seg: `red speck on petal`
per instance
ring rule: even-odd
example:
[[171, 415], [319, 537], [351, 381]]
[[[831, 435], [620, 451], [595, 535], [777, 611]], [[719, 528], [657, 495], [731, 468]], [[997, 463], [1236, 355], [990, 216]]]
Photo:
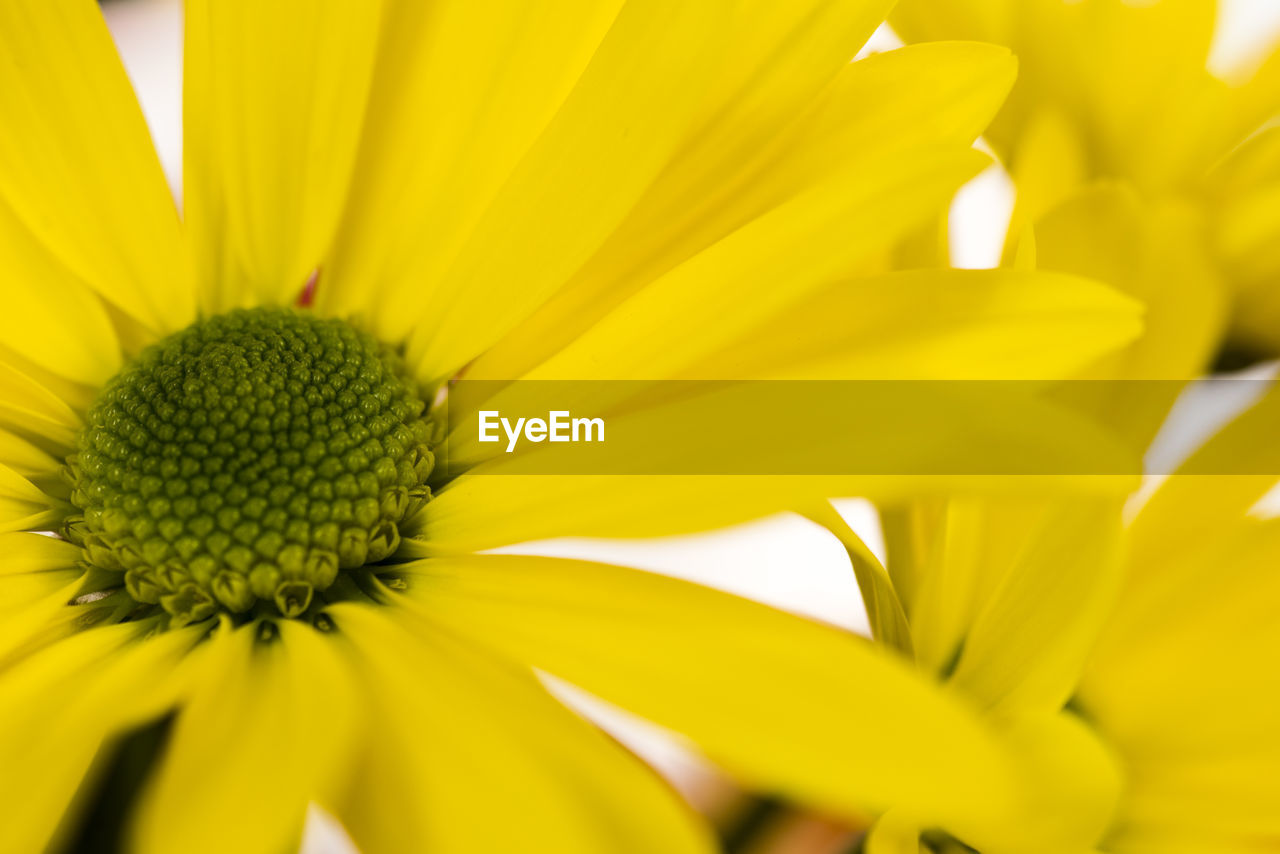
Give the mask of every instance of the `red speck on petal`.
[[309, 277], [298, 297], [296, 303], [298, 307], [310, 307], [314, 301], [320, 270], [317, 268]]

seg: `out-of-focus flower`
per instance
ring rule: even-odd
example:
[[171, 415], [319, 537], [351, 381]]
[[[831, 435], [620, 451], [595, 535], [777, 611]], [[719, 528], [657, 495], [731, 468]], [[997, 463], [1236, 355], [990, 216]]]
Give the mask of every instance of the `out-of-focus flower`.
[[946, 850], [951, 838], [984, 852], [1260, 852], [1280, 846], [1280, 824], [1275, 807], [1280, 793], [1280, 680], [1271, 664], [1280, 653], [1280, 635], [1273, 617], [1280, 595], [1274, 568], [1280, 556], [1280, 526], [1250, 511], [1276, 482], [1274, 475], [1203, 476], [1225, 461], [1247, 459], [1261, 473], [1280, 463], [1273, 440], [1280, 398], [1273, 392], [1217, 434], [1161, 485], [1123, 528], [1119, 508], [1110, 502], [934, 501], [897, 508], [885, 514], [890, 556], [879, 607], [899, 606], [908, 628], [880, 633], [882, 640], [981, 713], [994, 737], [1018, 753], [1024, 765], [1027, 817], [1022, 822], [944, 819], [908, 806], [887, 811], [865, 840], [867, 854]]
[[[1003, 273], [886, 275], [893, 244], [932, 215], [982, 161], [969, 147], [1008, 89], [1014, 65], [1003, 49], [960, 44], [915, 47], [850, 64], [888, 3], [570, 2], [547, 4], [190, 1], [186, 6], [184, 218], [178, 218], [106, 29], [91, 0], [14, 0], [0, 5], [0, 264], [5, 271], [0, 332], [0, 614], [0, 800], [24, 807], [0, 824], [0, 850], [35, 851], [87, 831], [143, 852], [281, 852], [296, 839], [308, 802], [338, 815], [364, 851], [686, 851], [706, 848], [705, 833], [645, 767], [546, 695], [529, 668], [536, 665], [687, 735], [742, 778], [808, 799], [852, 807], [871, 786], [889, 802], [951, 805], [955, 780], [967, 777], [976, 803], [1006, 782], [984, 777], [989, 746], [969, 713], [857, 639], [723, 594], [615, 567], [475, 553], [516, 539], [568, 535], [642, 535], [712, 526], [785, 506], [796, 493], [758, 480], [440, 476], [432, 467], [437, 428], [430, 404], [455, 375], [619, 378], [736, 375], [872, 375], [910, 352], [912, 372], [1058, 374], [1086, 363], [1137, 333], [1134, 303], [1084, 279]], [[874, 336], [841, 335], [852, 311], [881, 324]]]
[[1280, 107], [1280, 52], [1237, 80], [1218, 79], [1205, 68], [1218, 5], [1212, 0], [905, 0], [895, 8], [893, 24], [907, 39], [972, 38], [1012, 47], [1022, 66], [1017, 86], [986, 135], [1014, 177], [1018, 197], [1006, 249], [1009, 262], [1092, 275], [1134, 295], [1150, 307], [1145, 338], [1097, 369], [1093, 376], [1181, 379], [1194, 377], [1214, 359], [1227, 338], [1228, 346], [1271, 356], [1280, 351], [1280, 202], [1280, 131], [1266, 125]]

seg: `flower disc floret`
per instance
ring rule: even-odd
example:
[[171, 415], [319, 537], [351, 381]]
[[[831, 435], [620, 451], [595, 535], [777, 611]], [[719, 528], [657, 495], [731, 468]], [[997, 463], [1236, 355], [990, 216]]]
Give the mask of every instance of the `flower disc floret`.
[[75, 454], [67, 459], [73, 502], [84, 514], [68, 523], [68, 535], [82, 546], [89, 565], [121, 573], [129, 595], [139, 603], [161, 606], [179, 624], [205, 618], [220, 610], [236, 613], [272, 606], [286, 617], [300, 616], [309, 610], [316, 592], [331, 588], [341, 572], [385, 559], [399, 546], [399, 527], [411, 509], [427, 497], [426, 480], [434, 464], [424, 404], [394, 351], [345, 322], [285, 308], [254, 308], [204, 319], [148, 348], [107, 384], [91, 407]]

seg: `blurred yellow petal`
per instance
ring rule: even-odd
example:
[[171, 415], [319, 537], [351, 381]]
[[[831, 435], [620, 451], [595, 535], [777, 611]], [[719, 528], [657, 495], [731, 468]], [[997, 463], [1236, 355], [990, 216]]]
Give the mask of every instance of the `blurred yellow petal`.
[[1084, 382], [1063, 390], [1068, 399], [1097, 413], [1138, 451], [1144, 451], [1182, 388], [1178, 382], [1198, 377], [1212, 358], [1225, 324], [1225, 293], [1208, 249], [1198, 213], [1181, 203], [1147, 203], [1122, 186], [1100, 185], [1083, 192], [1048, 213], [1035, 226], [1037, 262], [1041, 269], [1059, 270], [1096, 279], [1133, 296], [1146, 306], [1143, 335], [1129, 346], [1103, 358], [1077, 376], [1089, 380], [1161, 380], [1165, 382]]
[[1087, 155], [1078, 129], [1059, 111], [1050, 106], [1035, 113], [1029, 120], [1025, 131], [1012, 152], [1009, 165], [1016, 188], [1016, 200], [1004, 253], [1006, 261], [1012, 261], [1021, 247], [1022, 231], [1069, 197], [1086, 183], [1089, 177]]
[[1280, 522], [1253, 520], [1226, 539], [1193, 548], [1164, 562], [1159, 571], [1130, 582], [1122, 592], [1111, 624], [1095, 650], [1079, 693], [1082, 706], [1131, 756], [1154, 760], [1239, 754], [1280, 755], [1280, 678], [1270, 663], [1280, 652], [1280, 627], [1272, 617], [1280, 591], [1280, 579], [1274, 569], [1280, 550]]
[[131, 851], [164, 854], [174, 851], [278, 854], [297, 845], [308, 803], [331, 793], [353, 748], [359, 696], [350, 671], [335, 649], [334, 639], [305, 624], [284, 620], [278, 622], [279, 638], [259, 643], [257, 626], [223, 627], [213, 636], [207, 662], [178, 717], [159, 766], [148, 781], [133, 822]]
[[863, 601], [873, 639], [889, 647], [901, 651], [910, 659], [914, 654], [911, 629], [901, 602], [895, 592], [888, 573], [875, 555], [829, 503], [824, 503], [807, 514], [810, 519], [825, 527], [838, 538], [848, 553]]
[[[1125, 756], [1129, 790], [1113, 851], [1149, 851], [1166, 839], [1203, 840], [1201, 850], [1250, 850], [1251, 843], [1280, 840], [1280, 820], [1274, 807], [1280, 792], [1280, 678], [1272, 664], [1280, 653], [1280, 629], [1274, 617], [1274, 603], [1280, 599], [1280, 578], [1274, 570], [1280, 550], [1280, 522], [1244, 519], [1211, 538], [1204, 538], [1170, 554], [1154, 573], [1149, 568], [1123, 589], [1114, 617], [1094, 652], [1079, 692], [1078, 704]], [[1228, 478], [1187, 478], [1209, 482]]]
[[339, 810], [356, 843], [367, 854], [397, 854], [408, 849], [461, 854], [478, 851], [635, 852], [709, 852], [715, 847], [690, 810], [653, 772], [603, 734], [552, 699], [530, 673], [458, 642], [451, 634], [421, 626], [411, 633], [389, 612], [341, 604], [330, 611], [342, 634], [354, 644], [360, 666], [369, 677], [378, 724], [350, 786], [349, 804]]
[[[1018, 533], [1018, 521], [1028, 526], [1038, 521], [1042, 510], [1039, 505], [1028, 508], [1025, 501], [1011, 508], [1007, 502], [991, 503], [953, 499], [935, 512], [928, 512], [917, 504], [910, 508], [909, 533], [921, 539], [908, 604], [917, 657], [922, 667], [940, 675], [953, 671], [965, 638], [982, 605], [999, 584], [1026, 537], [993, 536], [992, 527], [1002, 534]], [[891, 552], [889, 558], [891, 572], [898, 573], [898, 554]]]
[[1247, 752], [1223, 757], [1154, 757], [1136, 762], [1131, 787], [1134, 794], [1125, 805], [1124, 819], [1120, 832], [1158, 839], [1168, 833], [1206, 841], [1203, 850], [1237, 850], [1220, 847], [1233, 841], [1238, 845], [1265, 840], [1273, 847], [1280, 838], [1280, 819], [1275, 810], [1276, 797], [1280, 797], [1280, 757], [1272, 746], [1264, 753]]
[[648, 573], [583, 562], [512, 556], [478, 556], [411, 563], [414, 607], [422, 617], [574, 683], [611, 702], [692, 738], [708, 755], [754, 786], [847, 814], [900, 805], [931, 817], [979, 821], [1008, 808], [1013, 797], [1008, 761], [990, 735], [960, 705], [860, 638], [716, 591]]
[[1276, 845], [1273, 840], [1259, 837], [1226, 839], [1219, 833], [1198, 831], [1190, 832], [1184, 827], [1142, 827], [1119, 832], [1106, 846], [1105, 852], [1117, 854], [1200, 854], [1211, 850], [1218, 854], [1273, 854]]
[[867, 833], [861, 849], [866, 854], [928, 854], [928, 849], [921, 842], [919, 828], [908, 818], [897, 812], [891, 811], [877, 821]]
[[1057, 711], [1073, 694], [1087, 656], [1111, 609], [1121, 574], [1120, 509], [1117, 503], [1052, 508], [1042, 521], [1039, 532], [978, 609], [950, 681], [980, 703], [999, 710]]
[[1214, 268], [1196, 215], [1186, 207], [1175, 205], [1144, 205], [1137, 196], [1118, 186], [1098, 186], [1053, 210], [1036, 225], [1037, 259], [1041, 267], [1094, 278], [1136, 298], [1146, 306], [1144, 336], [1128, 352], [1121, 353], [1096, 371], [1099, 377], [1129, 379], [1187, 379], [1197, 377], [1209, 359], [1225, 318], [1221, 281]]
[[916, 606], [921, 585], [930, 575], [926, 570], [926, 562], [936, 545], [936, 536], [945, 513], [949, 511], [953, 503], [937, 497], [923, 499], [917, 498], [904, 504], [899, 503], [887, 504], [878, 508], [885, 544], [888, 572], [893, 583], [896, 594], [909, 614]]
[[968, 39], [1008, 44], [1013, 34], [1018, 0], [902, 0], [894, 6], [891, 20], [895, 31], [908, 40], [925, 42], [953, 39]]
[[1012, 48], [1023, 64], [1019, 82], [988, 136], [1004, 156], [1015, 152], [1028, 126], [1046, 107], [1062, 112], [1087, 144], [1088, 163], [1094, 175], [1123, 176], [1145, 187], [1164, 187], [1195, 175], [1216, 159], [1227, 104], [1225, 87], [1205, 70], [1217, 9], [1215, 0], [1163, 0], [1139, 3], [1122, 0], [1067, 2], [1063, 0], [904, 0], [894, 11], [893, 23], [908, 41], [959, 38], [992, 41]]
[[177, 630], [142, 640], [149, 625], [125, 624], [89, 629], [50, 646], [5, 671], [5, 689], [0, 695], [0, 719], [8, 731], [23, 734], [0, 741], [0, 762], [6, 770], [0, 777], [0, 795], [9, 804], [23, 804], [21, 819], [0, 823], [0, 851], [43, 851], [103, 742], [159, 715], [174, 702], [177, 683], [169, 676], [200, 634], [195, 630]]
[[262, 302], [290, 304], [296, 299], [331, 245], [351, 178], [378, 40], [381, 0], [355, 4], [332, 0], [259, 3], [251, 0], [193, 0], [185, 5], [184, 134], [184, 176], [185, 208], [200, 285], [202, 308], [211, 313]]
[[[1233, 331], [1244, 345], [1270, 352], [1277, 342], [1280, 325], [1280, 303], [1274, 284], [1280, 272], [1280, 129], [1272, 127], [1260, 132], [1240, 146], [1221, 162], [1206, 182], [1211, 194], [1215, 246], [1237, 292]], [[1274, 63], [1280, 76], [1280, 58]]]
[[[0, 112], [11, 131], [0, 137], [0, 210], [0, 217], [18, 219], [72, 275], [155, 331], [172, 331], [186, 325], [194, 317], [194, 299], [187, 282], [178, 218], [141, 113], [97, 5], [89, 0], [13, 0], [0, 7]], [[98, 332], [98, 337], [83, 343], [93, 352], [102, 352], [101, 319], [91, 314], [77, 321]], [[80, 379], [100, 375], [108, 366], [83, 363], [66, 365]], [[80, 299], [64, 274], [52, 280], [54, 287], [68, 290], [72, 299]]]
[[[1227, 97], [1226, 119], [1223, 123], [1220, 153], [1224, 153], [1244, 139], [1253, 135], [1280, 111], [1280, 43], [1273, 38], [1269, 44], [1269, 53], [1260, 59], [1252, 57], [1247, 58], [1244, 78], [1238, 69], [1225, 75], [1227, 82], [1231, 84]], [[1239, 148], [1228, 156], [1234, 158]]]
[[[1131, 575], [1145, 584], [1147, 576], [1159, 573], [1180, 555], [1212, 545], [1214, 541], [1232, 535], [1246, 520], [1246, 512], [1278, 482], [1274, 472], [1280, 471], [1280, 443], [1275, 442], [1275, 427], [1280, 421], [1280, 391], [1274, 389], [1217, 433], [1185, 461], [1173, 475], [1163, 481], [1145, 504], [1130, 528]], [[1224, 477], [1221, 472], [1242, 472]]]
[[997, 854], [1020, 854], [1033, 851], [1048, 854], [1076, 854], [1093, 850], [1114, 819], [1124, 783], [1119, 763], [1091, 728], [1073, 714], [1066, 713], [1053, 715], [1033, 714], [1005, 722], [1001, 729], [1006, 743], [1018, 761], [1023, 775], [1021, 818], [977, 829], [971, 840], [982, 851]]

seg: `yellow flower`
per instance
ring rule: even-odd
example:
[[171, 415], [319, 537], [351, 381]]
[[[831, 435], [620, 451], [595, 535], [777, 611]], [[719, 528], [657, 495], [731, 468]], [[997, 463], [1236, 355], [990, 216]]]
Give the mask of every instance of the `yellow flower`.
[[[915, 853], [922, 842], [939, 845], [949, 835], [982, 852], [1258, 852], [1280, 846], [1280, 825], [1275, 808], [1280, 760], [1280, 681], [1271, 665], [1280, 649], [1273, 611], [1280, 600], [1274, 569], [1280, 550], [1277, 522], [1250, 511], [1276, 482], [1274, 433], [1280, 397], [1272, 393], [1214, 437], [1159, 486], [1125, 526], [1115, 502], [1019, 502], [983, 500], [919, 502], [887, 512], [888, 569], [910, 627], [890, 640], [950, 697], [960, 696], [984, 717], [990, 738], [1023, 755], [1021, 817], [942, 816], [907, 805], [888, 810], [867, 837], [867, 854]], [[1205, 474], [1242, 461], [1259, 474]]]
[[[1280, 790], [1280, 681], [1273, 663], [1280, 652], [1280, 635], [1273, 615], [1280, 596], [1275, 567], [1280, 555], [1277, 520], [1253, 508], [1276, 484], [1275, 426], [1280, 415], [1280, 399], [1273, 391], [1211, 439], [1151, 496], [1129, 528], [1129, 561], [1115, 609], [1084, 672], [1076, 697], [1083, 714], [1103, 733], [1123, 763], [1126, 791], [1104, 849], [1117, 852], [1264, 851], [1280, 848], [1280, 817], [1275, 809]], [[1247, 461], [1250, 473], [1224, 477], [1193, 473], [1216, 470], [1225, 461]]]
[[[690, 851], [707, 848], [706, 834], [644, 766], [548, 696], [531, 670], [537, 666], [682, 733], [743, 778], [820, 802], [862, 804], [863, 784], [927, 807], [951, 801], [950, 781], [986, 764], [988, 745], [967, 712], [855, 638], [709, 590], [616, 567], [477, 553], [518, 540], [561, 535], [645, 535], [717, 525], [788, 505], [802, 487], [745, 479], [438, 476], [433, 402], [464, 367], [476, 378], [875, 375], [927, 339], [907, 374], [1061, 376], [1134, 336], [1139, 324], [1133, 303], [1083, 279], [1003, 272], [887, 275], [889, 251], [982, 165], [969, 146], [1004, 95], [1014, 70], [1006, 51], [966, 44], [921, 46], [850, 64], [886, 3], [683, 3], [670, 0], [533, 4], [191, 1], [186, 5], [184, 216], [177, 216], [108, 33], [91, 0], [12, 0], [0, 6], [0, 264], [4, 271], [0, 342], [0, 801], [23, 807], [0, 825], [0, 851], [74, 845], [85, 832], [145, 852], [279, 852], [295, 842], [309, 803], [338, 815], [365, 852], [420, 850]], [[840, 335], [851, 307], [879, 326], [871, 337]], [[904, 757], [935, 771], [924, 786], [902, 770]], [[932, 306], [927, 329], [913, 325], [922, 301]]]
[[1230, 348], [1273, 355], [1280, 345], [1280, 304], [1273, 284], [1280, 269], [1280, 205], [1280, 131], [1263, 125], [1280, 110], [1280, 53], [1273, 53], [1258, 69], [1229, 80], [1217, 79], [1206, 67], [1217, 4], [1211, 0], [905, 0], [895, 8], [893, 24], [907, 39], [972, 38], [1012, 47], [1022, 67], [1019, 82], [987, 135], [1014, 178], [1018, 196], [1006, 250], [1008, 259], [1095, 277], [1128, 292], [1150, 306], [1144, 341], [1108, 362], [1105, 376], [1184, 379], [1194, 377], [1217, 356], [1226, 337]]

